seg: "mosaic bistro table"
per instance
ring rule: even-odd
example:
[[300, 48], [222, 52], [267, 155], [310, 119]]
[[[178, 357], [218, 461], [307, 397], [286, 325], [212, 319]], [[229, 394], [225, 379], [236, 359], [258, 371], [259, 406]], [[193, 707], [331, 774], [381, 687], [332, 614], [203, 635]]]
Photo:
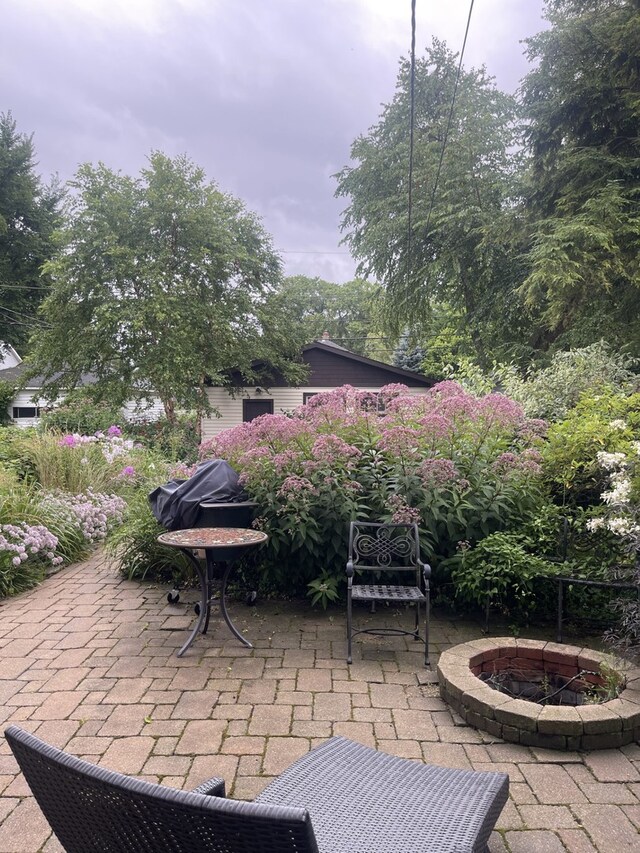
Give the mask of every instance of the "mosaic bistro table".
[[[252, 529], [221, 527], [215, 528], [191, 528], [161, 534], [157, 539], [161, 544], [181, 550], [193, 564], [200, 583], [200, 602], [197, 621], [190, 635], [177, 654], [181, 656], [190, 648], [199, 633], [206, 634], [209, 623], [215, 566], [220, 563], [223, 567], [219, 603], [222, 616], [228, 627], [235, 637], [246, 646], [252, 648], [251, 644], [238, 630], [231, 619], [226, 606], [226, 589], [232, 565], [247, 549], [263, 544], [268, 538], [267, 534]], [[197, 557], [193, 551], [205, 551], [205, 568]]]

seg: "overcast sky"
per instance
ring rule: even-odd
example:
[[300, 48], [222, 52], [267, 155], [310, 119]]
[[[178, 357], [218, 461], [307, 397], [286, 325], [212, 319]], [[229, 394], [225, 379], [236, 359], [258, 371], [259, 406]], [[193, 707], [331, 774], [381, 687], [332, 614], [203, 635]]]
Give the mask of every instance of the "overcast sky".
[[[331, 176], [349, 162], [350, 143], [377, 121], [381, 108], [393, 95], [399, 57], [410, 54], [410, 0], [0, 0], [0, 112], [11, 110], [21, 132], [33, 133], [40, 173], [47, 179], [56, 172], [67, 181], [81, 162], [98, 162], [137, 175], [151, 149], [159, 149], [171, 156], [187, 154], [224, 190], [236, 195], [261, 216], [283, 258], [287, 274], [303, 273], [341, 282], [354, 276], [354, 263], [340, 242], [340, 213], [346, 201], [334, 199], [335, 181]], [[528, 68], [521, 40], [543, 29], [542, 0], [475, 0], [465, 57], [465, 67], [485, 65], [501, 89], [514, 92]], [[420, 54], [435, 34], [457, 52], [461, 49], [470, 0], [417, 0], [416, 50]]]

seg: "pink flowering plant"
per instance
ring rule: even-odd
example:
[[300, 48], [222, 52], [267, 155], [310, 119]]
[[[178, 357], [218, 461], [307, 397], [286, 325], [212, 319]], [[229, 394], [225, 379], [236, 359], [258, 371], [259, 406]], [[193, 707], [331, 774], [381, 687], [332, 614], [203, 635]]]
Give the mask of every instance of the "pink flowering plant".
[[349, 520], [419, 521], [426, 557], [448, 575], [460, 540], [475, 542], [528, 516], [540, 502], [540, 460], [537, 448], [542, 424], [528, 420], [520, 406], [501, 394], [474, 397], [455, 382], [446, 381], [434, 386], [427, 394], [413, 395], [402, 385], [389, 385], [377, 393], [359, 391], [349, 386], [316, 395], [290, 415], [265, 415], [222, 433], [201, 445], [201, 458], [224, 458], [240, 472], [245, 489], [260, 507], [257, 525], [270, 534], [265, 570], [285, 589], [302, 588], [327, 571], [343, 577]]

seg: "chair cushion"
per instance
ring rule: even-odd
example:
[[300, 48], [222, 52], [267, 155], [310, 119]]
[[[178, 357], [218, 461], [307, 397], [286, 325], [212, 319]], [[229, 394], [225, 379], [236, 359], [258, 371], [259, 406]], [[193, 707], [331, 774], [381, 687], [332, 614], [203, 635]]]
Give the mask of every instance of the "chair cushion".
[[364, 600], [368, 601], [383, 600], [389, 600], [401, 602], [406, 602], [425, 601], [425, 597], [421, 590], [417, 587], [373, 584], [354, 584], [352, 588], [352, 598], [355, 600]]
[[488, 839], [508, 795], [508, 778], [506, 774], [441, 768], [388, 755], [340, 737], [334, 737], [298, 760], [256, 798], [256, 802], [303, 807], [309, 810], [320, 853], [462, 853], [466, 851], [485, 851]]

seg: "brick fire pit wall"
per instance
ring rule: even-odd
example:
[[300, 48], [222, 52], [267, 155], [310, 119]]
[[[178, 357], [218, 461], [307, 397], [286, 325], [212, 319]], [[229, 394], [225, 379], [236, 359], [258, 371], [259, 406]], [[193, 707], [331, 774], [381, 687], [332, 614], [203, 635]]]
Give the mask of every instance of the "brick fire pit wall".
[[[443, 652], [438, 665], [438, 675], [441, 695], [468, 724], [508, 741], [530, 746], [572, 750], [579, 749], [587, 750], [619, 747], [640, 739], [640, 669], [621, 663], [610, 656], [589, 649], [548, 642], [506, 637], [477, 640], [455, 646]], [[626, 685], [617, 698], [598, 704], [572, 706], [542, 705], [522, 699], [513, 698], [492, 688], [478, 677], [479, 673], [508, 668], [510, 664], [516, 668], [526, 668], [523, 664], [531, 661], [531, 669], [540, 668], [540, 661], [551, 670], [568, 675], [583, 669], [598, 671], [603, 662], [625, 677]]]

